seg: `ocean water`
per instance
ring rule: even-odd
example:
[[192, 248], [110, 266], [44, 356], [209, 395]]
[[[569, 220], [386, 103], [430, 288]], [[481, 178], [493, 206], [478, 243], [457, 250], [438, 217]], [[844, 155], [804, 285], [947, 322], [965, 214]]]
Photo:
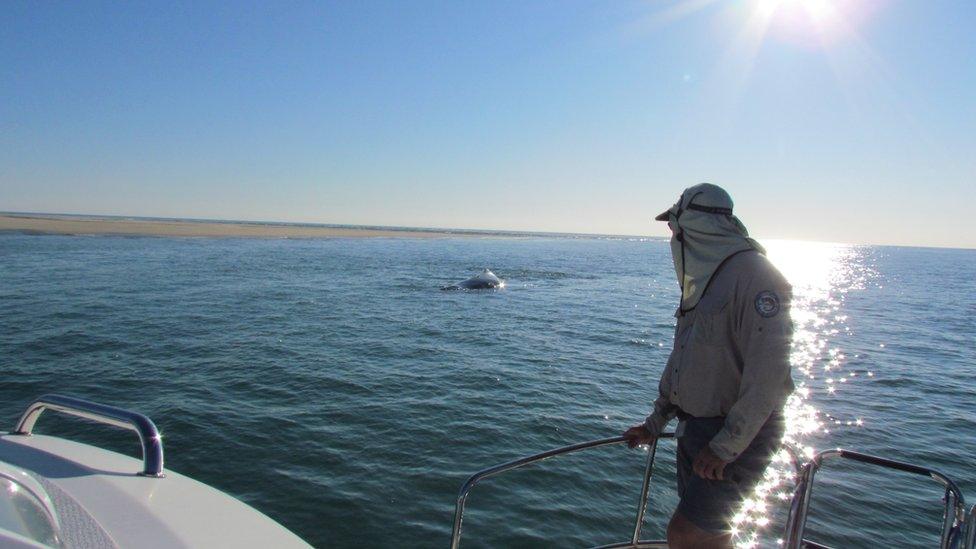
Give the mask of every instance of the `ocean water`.
[[[448, 543], [457, 490], [469, 474], [490, 465], [565, 444], [612, 436], [645, 417], [671, 343], [677, 289], [665, 240], [574, 238], [321, 239], [295, 240], [40, 236], [0, 234], [0, 429], [9, 429], [32, 397], [54, 391], [135, 409], [151, 416], [164, 433], [167, 467], [236, 495], [317, 546], [442, 547]], [[799, 388], [788, 407], [790, 444], [803, 454], [840, 446], [935, 467], [956, 479], [972, 503], [976, 496], [976, 251], [769, 242], [770, 256], [795, 285], [793, 374]], [[612, 446], [558, 459], [486, 481], [472, 491], [465, 520], [464, 547], [575, 547], [629, 540], [644, 457], [641, 451]], [[830, 461], [818, 476], [808, 537], [840, 546], [932, 546], [939, 535], [942, 489], [930, 479]], [[776, 546], [790, 489], [787, 463], [776, 463], [757, 495], [743, 504], [736, 539], [742, 545]], [[660, 537], [675, 499], [672, 442], [662, 441], [644, 537]], [[40, 432], [70, 436], [138, 456], [135, 436], [50, 414], [37, 424]], [[502, 291], [446, 292], [438, 289], [488, 267], [509, 282]]]

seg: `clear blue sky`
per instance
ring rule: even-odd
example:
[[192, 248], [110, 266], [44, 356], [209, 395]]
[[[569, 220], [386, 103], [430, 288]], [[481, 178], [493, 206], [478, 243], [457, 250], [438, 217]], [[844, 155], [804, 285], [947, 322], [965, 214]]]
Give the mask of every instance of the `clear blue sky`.
[[976, 2], [904, 0], [693, 0], [685, 1], [244, 3], [2, 3], [0, 15], [0, 210], [662, 235], [667, 229], [649, 220], [688, 186], [705, 180], [725, 186], [736, 200], [737, 212], [756, 237], [857, 242], [976, 247]]

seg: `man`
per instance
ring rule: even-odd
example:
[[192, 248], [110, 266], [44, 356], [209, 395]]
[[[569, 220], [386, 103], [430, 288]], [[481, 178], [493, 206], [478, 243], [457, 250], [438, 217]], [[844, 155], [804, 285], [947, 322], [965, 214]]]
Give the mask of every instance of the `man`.
[[647, 420], [623, 433], [631, 447], [652, 442], [672, 418], [677, 417], [677, 464], [679, 504], [669, 523], [667, 535], [671, 549], [731, 547], [730, 521], [743, 498], [751, 492], [781, 442], [784, 426], [780, 410], [793, 389], [789, 361], [792, 327], [789, 311], [792, 287], [766, 258], [764, 249], [749, 236], [743, 224], [733, 214], [731, 197], [718, 186], [705, 183], [686, 189], [676, 204], [654, 219], [667, 222], [673, 234], [670, 245], [681, 292], [673, 349], [659, 383], [659, 395]]

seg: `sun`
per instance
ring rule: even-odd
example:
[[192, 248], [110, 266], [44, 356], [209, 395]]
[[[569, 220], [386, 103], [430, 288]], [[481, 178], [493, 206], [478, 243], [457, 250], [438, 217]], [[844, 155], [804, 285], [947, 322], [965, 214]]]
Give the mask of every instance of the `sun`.
[[881, 0], [751, 0], [751, 11], [754, 18], [762, 23], [764, 33], [779, 41], [799, 43], [820, 48], [829, 47], [841, 42], [856, 38], [857, 29], [867, 16], [876, 9]]
[[743, 40], [760, 41], [770, 38], [776, 41], [799, 44], [815, 48], [826, 48], [848, 40], [858, 40], [858, 30], [872, 14], [891, 0], [739, 0], [732, 2], [723, 2], [719, 0], [674, 0], [670, 2], [663, 2], [667, 7], [652, 11], [635, 26], [642, 28], [653, 29], [701, 14], [709, 13], [733, 28], [742, 28]]
[[[797, 50], [822, 56], [834, 74], [839, 86], [848, 89], [869, 74], [880, 75], [875, 80], [884, 79], [883, 67], [879, 69], [881, 59], [861, 36], [868, 26], [873, 16], [883, 10], [889, 0], [673, 0], [666, 2], [662, 2], [667, 7], [654, 9], [634, 27], [648, 33], [687, 18], [709, 18], [716, 29], [722, 29], [722, 44], [710, 74], [698, 78], [704, 87], [710, 83], [720, 92], [723, 106], [732, 109], [745, 92], [763, 52]], [[684, 82], [692, 80], [689, 75]]]
[[834, 15], [838, 7], [837, 3], [830, 0], [757, 0], [757, 9], [769, 16], [774, 16], [783, 12], [789, 12], [789, 16], [803, 15], [816, 22], [823, 21]]

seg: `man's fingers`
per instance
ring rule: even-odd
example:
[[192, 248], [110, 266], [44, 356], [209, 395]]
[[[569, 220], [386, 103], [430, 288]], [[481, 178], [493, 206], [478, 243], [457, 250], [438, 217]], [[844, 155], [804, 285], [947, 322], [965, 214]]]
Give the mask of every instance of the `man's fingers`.
[[711, 460], [702, 467], [703, 471], [702, 477], [711, 480], [724, 480], [723, 475], [723, 471], [724, 467], [722, 463], [717, 461], [711, 461]]
[[693, 472], [700, 477], [704, 479], [715, 480], [724, 480], [724, 476], [723, 471], [724, 467], [724, 463], [718, 460], [713, 460], [699, 454], [693, 462]]
[[639, 425], [630, 428], [621, 435], [626, 439], [629, 448], [634, 448], [643, 444], [648, 444], [651, 442], [652, 438], [646, 430], [643, 425]]
[[637, 436], [633, 428], [631, 428], [624, 432], [622, 436], [627, 440], [627, 444], [629, 448], [634, 448], [637, 444]]

